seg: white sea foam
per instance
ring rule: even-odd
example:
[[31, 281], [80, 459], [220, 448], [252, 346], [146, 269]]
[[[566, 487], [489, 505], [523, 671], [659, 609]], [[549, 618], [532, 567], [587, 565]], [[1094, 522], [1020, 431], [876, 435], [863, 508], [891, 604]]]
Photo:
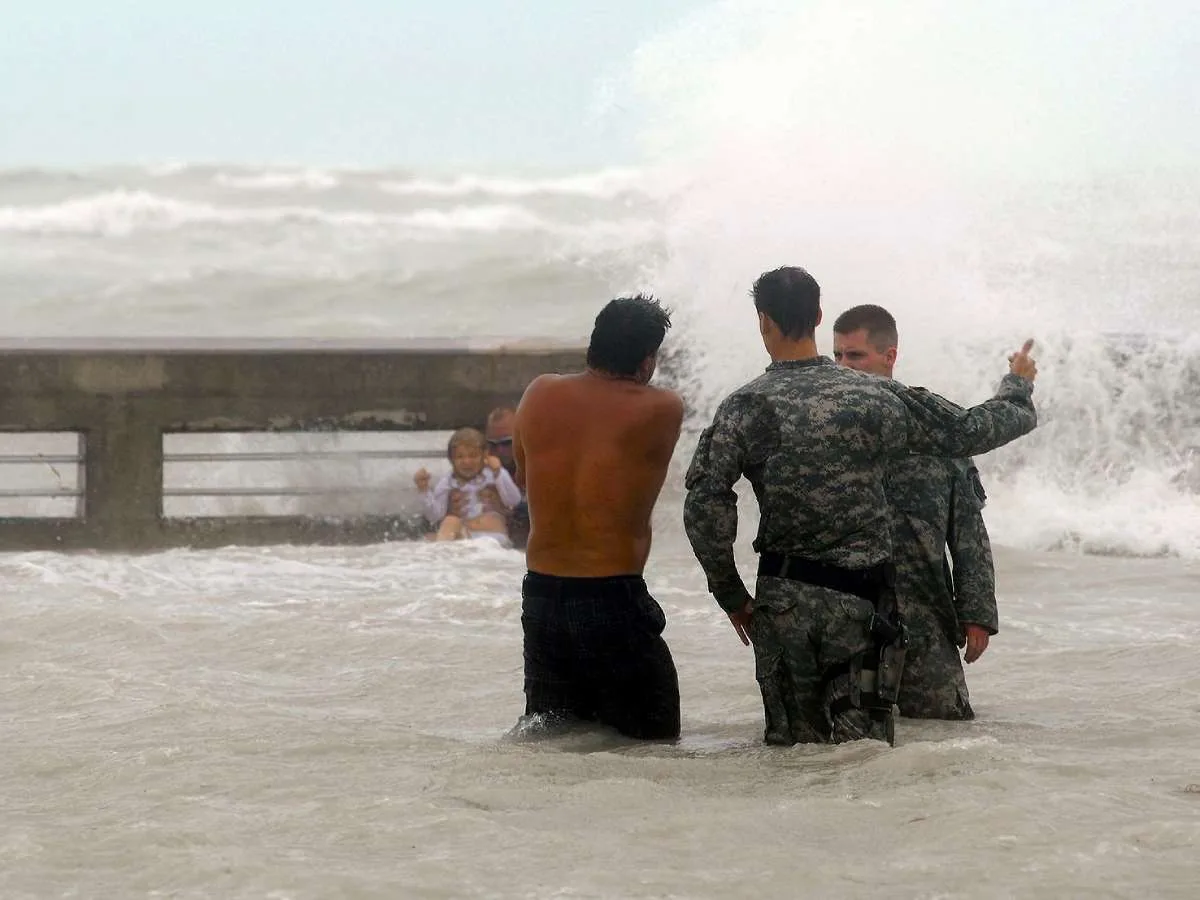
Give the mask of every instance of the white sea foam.
[[[642, 46], [620, 100], [641, 114], [646, 150], [684, 185], [665, 208], [664, 251], [641, 283], [676, 304], [678, 327], [670, 338], [683, 352], [682, 381], [703, 422], [723, 394], [761, 371], [765, 360], [748, 293], [757, 274], [782, 265], [803, 265], [821, 282], [825, 318], [817, 339], [829, 354], [833, 319], [852, 304], [881, 303], [895, 313], [901, 330], [899, 377], [968, 404], [985, 400], [1006, 368], [1005, 354], [1033, 335], [1042, 371], [1035, 393], [1043, 425], [1032, 435], [979, 460], [991, 491], [996, 537], [1025, 547], [1200, 557], [1200, 516], [1196, 456], [1200, 449], [1200, 345], [1181, 339], [1199, 326], [1200, 231], [1195, 228], [1196, 169], [1165, 170], [1200, 139], [1177, 83], [1157, 78], [1129, 45], [1181, 52], [1186, 41], [1163, 8], [1101, 1], [1088, 11], [1089, 40], [1064, 47], [1058, 37], [1079, 27], [1077, 16], [1019, 1], [1001, 8], [925, 1], [893, 9], [852, 10], [839, 3], [792, 4], [731, 0], [708, 6], [682, 27]], [[1151, 123], [1145, 117], [1168, 108], [1179, 115]]]
[[339, 178], [333, 173], [317, 169], [285, 170], [275, 170], [269, 169], [255, 172], [219, 172], [213, 178], [214, 183], [223, 187], [254, 191], [283, 191], [300, 190], [317, 192], [329, 190], [341, 184]]
[[306, 206], [240, 207], [178, 199], [142, 190], [117, 189], [45, 205], [0, 207], [0, 232], [27, 234], [68, 234], [120, 237], [143, 231], [167, 231], [195, 225], [218, 226], [270, 225], [292, 223], [318, 226], [405, 229], [413, 231], [454, 232], [544, 231], [556, 229], [555, 223], [523, 207], [509, 204], [467, 205], [443, 209], [420, 209], [409, 212], [349, 211]]
[[606, 169], [595, 172], [548, 178], [507, 178], [466, 174], [444, 179], [414, 178], [402, 181], [388, 180], [380, 183], [380, 189], [389, 194], [405, 196], [457, 197], [479, 194], [518, 198], [550, 195], [607, 200], [628, 193], [641, 193], [648, 189], [647, 178], [643, 172], [633, 169]]

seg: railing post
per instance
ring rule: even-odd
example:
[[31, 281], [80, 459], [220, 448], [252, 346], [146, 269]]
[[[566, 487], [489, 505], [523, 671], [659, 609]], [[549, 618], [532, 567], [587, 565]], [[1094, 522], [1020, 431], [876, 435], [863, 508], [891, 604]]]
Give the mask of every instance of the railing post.
[[138, 404], [126, 398], [114, 397], [104, 416], [98, 419], [88, 430], [85, 437], [85, 476], [84, 511], [85, 527], [99, 546], [134, 548], [153, 544], [161, 528], [163, 459], [161, 428], [153, 418], [138, 415]]

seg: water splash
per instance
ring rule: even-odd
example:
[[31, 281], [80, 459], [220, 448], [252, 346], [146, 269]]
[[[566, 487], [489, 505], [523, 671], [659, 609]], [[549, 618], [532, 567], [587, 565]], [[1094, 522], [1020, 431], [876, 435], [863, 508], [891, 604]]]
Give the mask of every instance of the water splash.
[[988, 514], [998, 540], [1040, 548], [1080, 548], [1094, 552], [1200, 556], [1196, 453], [1200, 443], [1200, 346], [1184, 338], [1200, 323], [1200, 171], [1192, 163], [1200, 142], [1193, 112], [1200, 100], [1200, 58], [1187, 49], [1197, 14], [1179, 4], [1107, 2], [1054, 11], [1029, 2], [955, 4], [931, 0], [884, 10], [821, 2], [803, 4], [720, 2], [639, 49], [627, 75], [625, 108], [640, 116], [646, 156], [674, 186], [664, 224], [664, 251], [642, 274], [644, 285], [677, 306], [680, 381], [702, 422], [727, 390], [760, 372], [765, 362], [747, 292], [756, 274], [782, 264], [803, 264], [821, 281], [826, 319], [817, 339], [829, 351], [829, 326], [838, 312], [860, 302], [882, 303], [896, 314], [902, 334], [898, 376], [969, 404], [985, 399], [1006, 367], [1004, 356], [1029, 334], [1037, 337], [1042, 373], [1036, 392], [1043, 425], [1034, 435], [980, 460], [994, 500]]

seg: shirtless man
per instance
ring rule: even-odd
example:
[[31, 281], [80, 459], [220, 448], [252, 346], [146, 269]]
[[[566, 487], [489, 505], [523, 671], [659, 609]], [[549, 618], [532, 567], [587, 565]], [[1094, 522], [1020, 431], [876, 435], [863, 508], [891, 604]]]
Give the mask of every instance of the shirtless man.
[[518, 484], [527, 490], [531, 527], [526, 553], [528, 571], [522, 585], [526, 712], [517, 731], [581, 721], [603, 723], [632, 738], [673, 741], [680, 733], [679, 683], [671, 654], [661, 635], [666, 623], [662, 609], [650, 595], [642, 575], [651, 547], [651, 516], [682, 428], [683, 402], [673, 391], [648, 386], [671, 315], [655, 300], [640, 296], [611, 300], [597, 316], [588, 349], [586, 371], [571, 375], [543, 375], [530, 384], [518, 407], [513, 435]]

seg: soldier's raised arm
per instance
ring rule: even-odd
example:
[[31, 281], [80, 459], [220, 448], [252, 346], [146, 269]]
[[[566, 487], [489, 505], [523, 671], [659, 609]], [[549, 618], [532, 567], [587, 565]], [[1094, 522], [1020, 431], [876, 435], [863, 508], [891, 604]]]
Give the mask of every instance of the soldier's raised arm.
[[1032, 339], [1026, 341], [1022, 349], [1009, 357], [1010, 371], [1003, 378], [995, 395], [987, 401], [965, 410], [922, 388], [909, 387], [899, 382], [889, 381], [886, 386], [903, 402], [907, 412], [907, 426], [901, 445], [891, 448], [897, 452], [911, 452], [951, 458], [974, 456], [991, 451], [1032, 431], [1037, 426], [1037, 414], [1032, 400], [1033, 384], [1037, 373], [1036, 362], [1029, 356], [1033, 343]]

